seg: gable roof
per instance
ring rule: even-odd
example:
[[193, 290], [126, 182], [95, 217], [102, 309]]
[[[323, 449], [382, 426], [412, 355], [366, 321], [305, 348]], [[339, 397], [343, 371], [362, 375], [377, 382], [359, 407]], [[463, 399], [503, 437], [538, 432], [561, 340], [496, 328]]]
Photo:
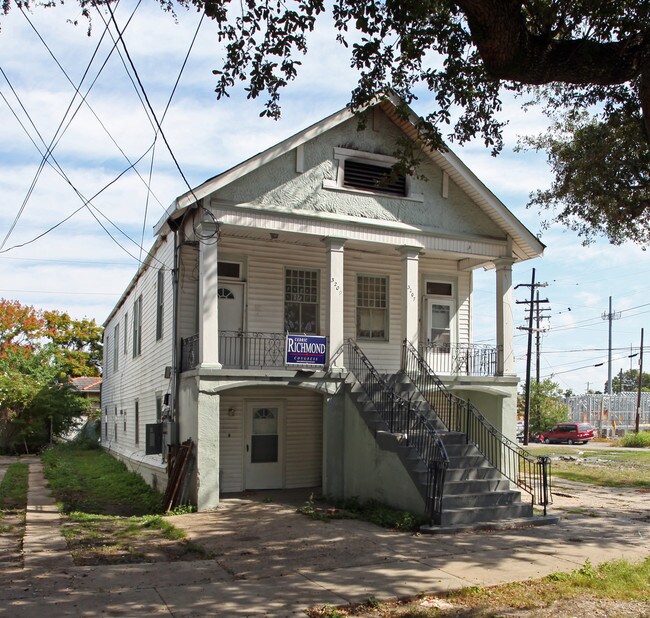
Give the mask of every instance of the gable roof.
[[79, 391], [86, 392], [94, 392], [99, 393], [102, 382], [102, 377], [82, 376], [70, 379], [70, 382], [75, 389]]
[[[424, 144], [418, 134], [417, 125], [419, 117], [408, 107], [406, 116], [397, 109], [405, 109], [400, 99], [394, 95], [384, 95], [377, 98], [377, 103], [368, 107], [379, 105], [394, 124], [401, 128], [408, 137], [420, 145], [424, 153], [448, 175], [456, 185], [462, 189], [512, 240], [512, 252], [517, 262], [537, 257], [543, 253], [545, 245], [520, 222], [515, 216], [451, 150], [444, 152], [432, 149]], [[169, 221], [179, 218], [189, 207], [221, 188], [257, 169], [339, 125], [355, 117], [355, 113], [346, 107], [260, 153], [221, 173], [207, 180], [192, 190], [181, 195], [174, 201], [154, 228], [156, 234], [165, 233], [169, 227]]]

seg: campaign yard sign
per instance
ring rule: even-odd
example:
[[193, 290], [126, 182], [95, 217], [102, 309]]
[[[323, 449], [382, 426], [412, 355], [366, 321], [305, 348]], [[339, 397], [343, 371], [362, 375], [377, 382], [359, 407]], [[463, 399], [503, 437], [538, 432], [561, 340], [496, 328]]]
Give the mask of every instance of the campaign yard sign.
[[286, 339], [286, 346], [285, 363], [288, 365], [325, 365], [326, 361], [326, 351], [327, 345], [325, 336], [287, 334]]

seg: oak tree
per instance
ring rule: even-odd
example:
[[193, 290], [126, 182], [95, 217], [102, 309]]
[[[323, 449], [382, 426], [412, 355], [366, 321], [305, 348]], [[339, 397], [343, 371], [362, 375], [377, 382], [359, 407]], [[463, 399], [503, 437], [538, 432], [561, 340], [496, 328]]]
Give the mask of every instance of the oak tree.
[[[648, 179], [650, 120], [650, 3], [634, 0], [422, 0], [334, 0], [331, 5], [321, 0], [247, 0], [238, 4], [225, 0], [158, 0], [164, 9], [173, 12], [178, 6], [198, 9], [212, 19], [224, 51], [223, 63], [215, 68], [217, 97], [225, 97], [236, 85], [243, 85], [249, 98], [265, 97], [263, 115], [279, 117], [280, 90], [296, 77], [311, 32], [324, 22], [323, 14], [331, 10], [338, 42], [350, 48], [351, 65], [359, 71], [359, 83], [352, 93], [351, 106], [359, 111], [379, 93], [393, 91], [409, 105], [424, 88], [434, 93], [434, 105], [418, 127], [423, 140], [434, 148], [445, 148], [443, 139], [462, 143], [478, 137], [496, 154], [502, 149], [502, 97], [508, 91], [531, 96], [551, 116], [548, 134], [531, 138], [523, 145], [546, 150], [556, 179], [550, 188], [533, 195], [532, 204], [551, 211], [552, 218], [577, 230], [587, 242], [602, 232], [615, 244], [630, 239], [645, 246], [650, 239], [650, 185]], [[86, 16], [102, 5], [110, 6], [110, 0], [78, 0]], [[417, 162], [402, 152], [404, 165], [413, 166]], [[39, 0], [31, 4], [52, 5], [48, 0]], [[30, 7], [25, 0], [19, 6]]]

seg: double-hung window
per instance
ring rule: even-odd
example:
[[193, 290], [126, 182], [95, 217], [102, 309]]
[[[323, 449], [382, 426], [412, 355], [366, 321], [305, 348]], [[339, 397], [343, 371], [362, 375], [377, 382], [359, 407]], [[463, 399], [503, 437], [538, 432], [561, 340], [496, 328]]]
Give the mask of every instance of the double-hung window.
[[362, 339], [388, 340], [388, 278], [384, 276], [364, 275], [357, 275], [357, 304], [356, 308], [357, 328], [357, 338]]
[[117, 372], [119, 365], [120, 338], [120, 324], [118, 323], [114, 328], [113, 354], [113, 370]]
[[142, 294], [136, 300], [134, 304], [133, 311], [133, 357], [135, 358], [141, 354], [142, 321]]
[[157, 274], [157, 291], [156, 314], [156, 341], [162, 339], [163, 335], [164, 298], [164, 275], [165, 271], [161, 269]]
[[285, 272], [284, 317], [284, 332], [314, 334], [318, 333], [319, 295], [319, 271], [287, 268]]

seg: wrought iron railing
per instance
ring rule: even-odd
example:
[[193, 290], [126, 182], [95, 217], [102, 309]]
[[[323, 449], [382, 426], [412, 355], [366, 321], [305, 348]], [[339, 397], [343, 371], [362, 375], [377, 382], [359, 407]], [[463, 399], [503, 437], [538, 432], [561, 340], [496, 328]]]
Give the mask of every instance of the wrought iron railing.
[[466, 434], [468, 443], [473, 443], [492, 465], [521, 489], [531, 495], [533, 503], [542, 506], [546, 515], [546, 507], [552, 503], [551, 486], [551, 469], [550, 458], [543, 456], [533, 456], [505, 436], [497, 429], [470, 403], [451, 394], [415, 348], [406, 340], [403, 345], [402, 360], [402, 371], [417, 388], [429, 404], [436, 417], [451, 431], [457, 431]]
[[[219, 361], [223, 368], [234, 369], [285, 368], [286, 333], [247, 332], [239, 331], [219, 331]], [[199, 335], [195, 335], [181, 340], [181, 371], [185, 371], [195, 368], [199, 363], [199, 351], [198, 347]]]
[[426, 508], [432, 524], [441, 524], [442, 500], [446, 471], [450, 462], [443, 443], [435, 429], [433, 420], [425, 417], [412, 403], [397, 395], [389, 384], [376, 370], [369, 360], [353, 340], [348, 340], [347, 367], [354, 376], [372, 402], [379, 416], [391, 433], [402, 435], [401, 443], [414, 448], [427, 467], [427, 493]]
[[219, 331], [219, 360], [224, 368], [239, 368], [243, 369], [262, 368], [280, 368], [285, 366], [285, 355], [286, 335], [282, 333], [274, 333], [231, 331]]
[[437, 374], [448, 375], [491, 376], [498, 374], [500, 348], [484, 344], [466, 344], [462, 343], [450, 344], [437, 344], [429, 341], [419, 343], [419, 353], [433, 369]]

